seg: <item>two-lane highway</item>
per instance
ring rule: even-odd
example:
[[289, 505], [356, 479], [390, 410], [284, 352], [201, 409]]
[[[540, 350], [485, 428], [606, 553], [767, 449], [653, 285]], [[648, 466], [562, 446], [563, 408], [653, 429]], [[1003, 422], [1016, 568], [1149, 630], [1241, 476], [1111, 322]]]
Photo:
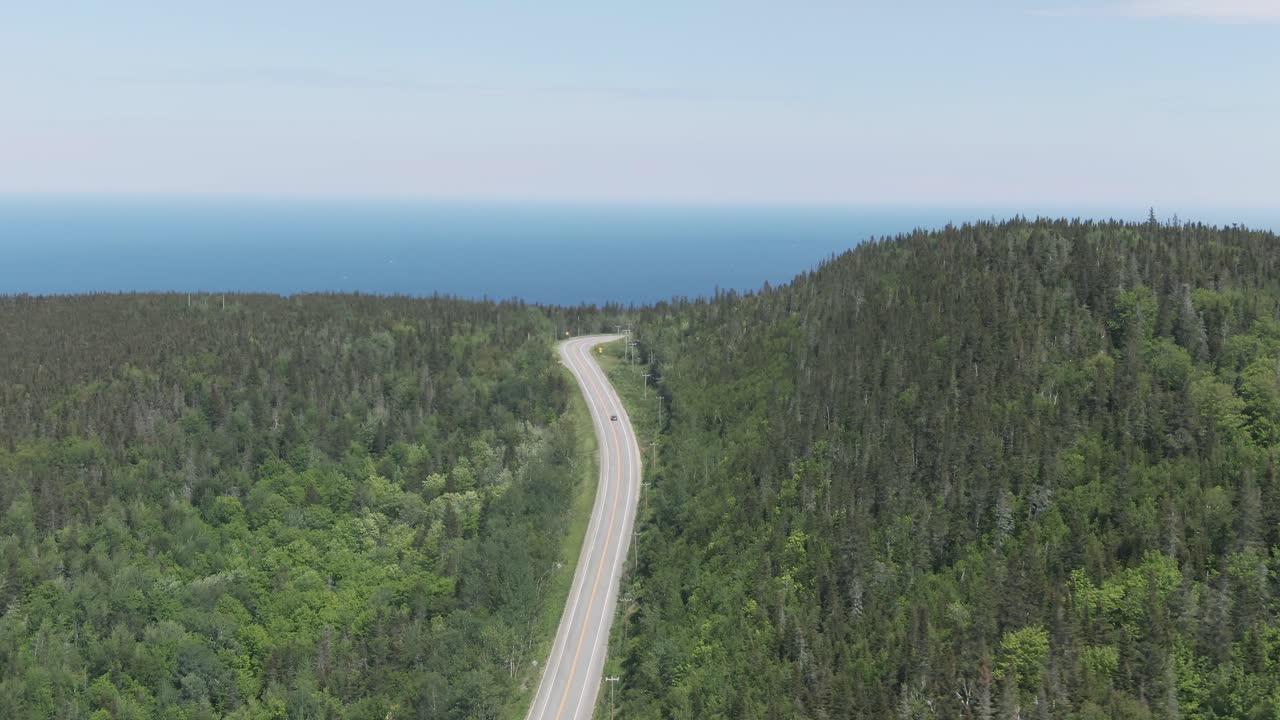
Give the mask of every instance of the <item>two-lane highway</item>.
[[534, 702], [527, 716], [528, 720], [586, 720], [592, 716], [600, 684], [620, 580], [635, 519], [641, 480], [640, 451], [625, 408], [591, 353], [594, 346], [622, 338], [618, 335], [598, 335], [570, 339], [559, 345], [560, 357], [576, 378], [590, 411], [598, 440], [600, 472], [594, 507], [567, 602]]

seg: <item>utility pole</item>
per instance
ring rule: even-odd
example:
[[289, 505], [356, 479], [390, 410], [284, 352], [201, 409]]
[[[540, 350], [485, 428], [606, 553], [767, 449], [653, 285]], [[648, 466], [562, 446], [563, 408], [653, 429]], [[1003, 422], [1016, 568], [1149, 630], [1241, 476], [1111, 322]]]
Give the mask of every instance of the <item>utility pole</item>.
[[638, 528], [640, 519], [643, 514], [644, 507], [643, 502], [647, 494], [645, 491], [649, 483], [642, 479], [640, 485], [639, 498], [641, 505], [638, 510], [635, 522], [633, 525], [633, 537], [632, 541], [633, 555], [633, 566], [632, 583], [638, 575], [638, 557], [639, 553], [638, 536]]
[[647, 384], [649, 379], [654, 375], [647, 373], [643, 375], [644, 381], [644, 393], [643, 397], [647, 398]]
[[616, 689], [616, 683], [621, 679], [617, 676], [605, 677], [606, 682], [609, 682], [611, 686], [610, 699], [610, 719], [613, 720], [614, 716], [614, 693]]
[[[628, 612], [624, 611], [622, 621], [622, 646], [623, 648], [627, 647], [627, 627], [629, 623]], [[628, 609], [632, 606], [634, 600], [629, 593], [619, 598], [619, 602]]]

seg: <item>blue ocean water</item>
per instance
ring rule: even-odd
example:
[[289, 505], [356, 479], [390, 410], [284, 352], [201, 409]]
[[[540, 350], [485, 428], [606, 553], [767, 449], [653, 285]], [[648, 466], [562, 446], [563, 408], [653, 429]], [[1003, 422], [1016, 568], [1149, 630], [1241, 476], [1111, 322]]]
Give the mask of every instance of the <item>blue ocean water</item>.
[[[972, 209], [906, 208], [815, 209], [449, 205], [431, 203], [13, 197], [0, 199], [0, 293], [58, 294], [103, 291], [261, 291], [285, 294], [313, 291], [355, 291], [384, 294], [428, 295], [436, 292], [474, 298], [519, 298], [535, 303], [639, 303], [712, 294], [716, 288], [746, 290], [783, 282], [868, 238], [1006, 214]], [[1141, 218], [1146, 208], [1107, 216]]]

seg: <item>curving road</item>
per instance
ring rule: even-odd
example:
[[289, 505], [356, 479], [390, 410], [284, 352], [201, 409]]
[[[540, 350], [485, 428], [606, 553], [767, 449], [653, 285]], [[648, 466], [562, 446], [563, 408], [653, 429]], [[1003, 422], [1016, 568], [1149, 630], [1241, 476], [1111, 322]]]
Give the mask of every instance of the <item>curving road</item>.
[[570, 592], [547, 664], [527, 718], [531, 720], [587, 720], [595, 709], [620, 580], [635, 519], [641, 479], [640, 451], [628, 417], [620, 399], [591, 354], [594, 346], [620, 339], [621, 335], [597, 335], [570, 339], [558, 346], [562, 360], [574, 375], [589, 407], [598, 441], [600, 472], [595, 502]]

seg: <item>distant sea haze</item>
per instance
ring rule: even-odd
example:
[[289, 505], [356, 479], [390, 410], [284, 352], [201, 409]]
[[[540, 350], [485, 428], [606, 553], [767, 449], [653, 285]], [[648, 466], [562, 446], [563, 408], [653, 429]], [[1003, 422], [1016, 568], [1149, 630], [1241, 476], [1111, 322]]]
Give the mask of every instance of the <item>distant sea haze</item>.
[[[1018, 213], [1142, 219], [1147, 208], [1087, 212], [929, 208], [725, 208], [472, 205], [428, 203], [12, 197], [0, 200], [0, 294], [60, 294], [108, 291], [247, 291], [286, 294], [321, 291], [419, 295], [441, 294], [553, 304], [606, 303], [640, 304], [677, 297], [708, 296], [718, 289], [755, 290], [765, 283], [780, 284], [869, 238]], [[1280, 212], [1224, 213], [1180, 213], [1183, 218], [1219, 223], [1242, 222], [1257, 227], [1280, 227]]]

